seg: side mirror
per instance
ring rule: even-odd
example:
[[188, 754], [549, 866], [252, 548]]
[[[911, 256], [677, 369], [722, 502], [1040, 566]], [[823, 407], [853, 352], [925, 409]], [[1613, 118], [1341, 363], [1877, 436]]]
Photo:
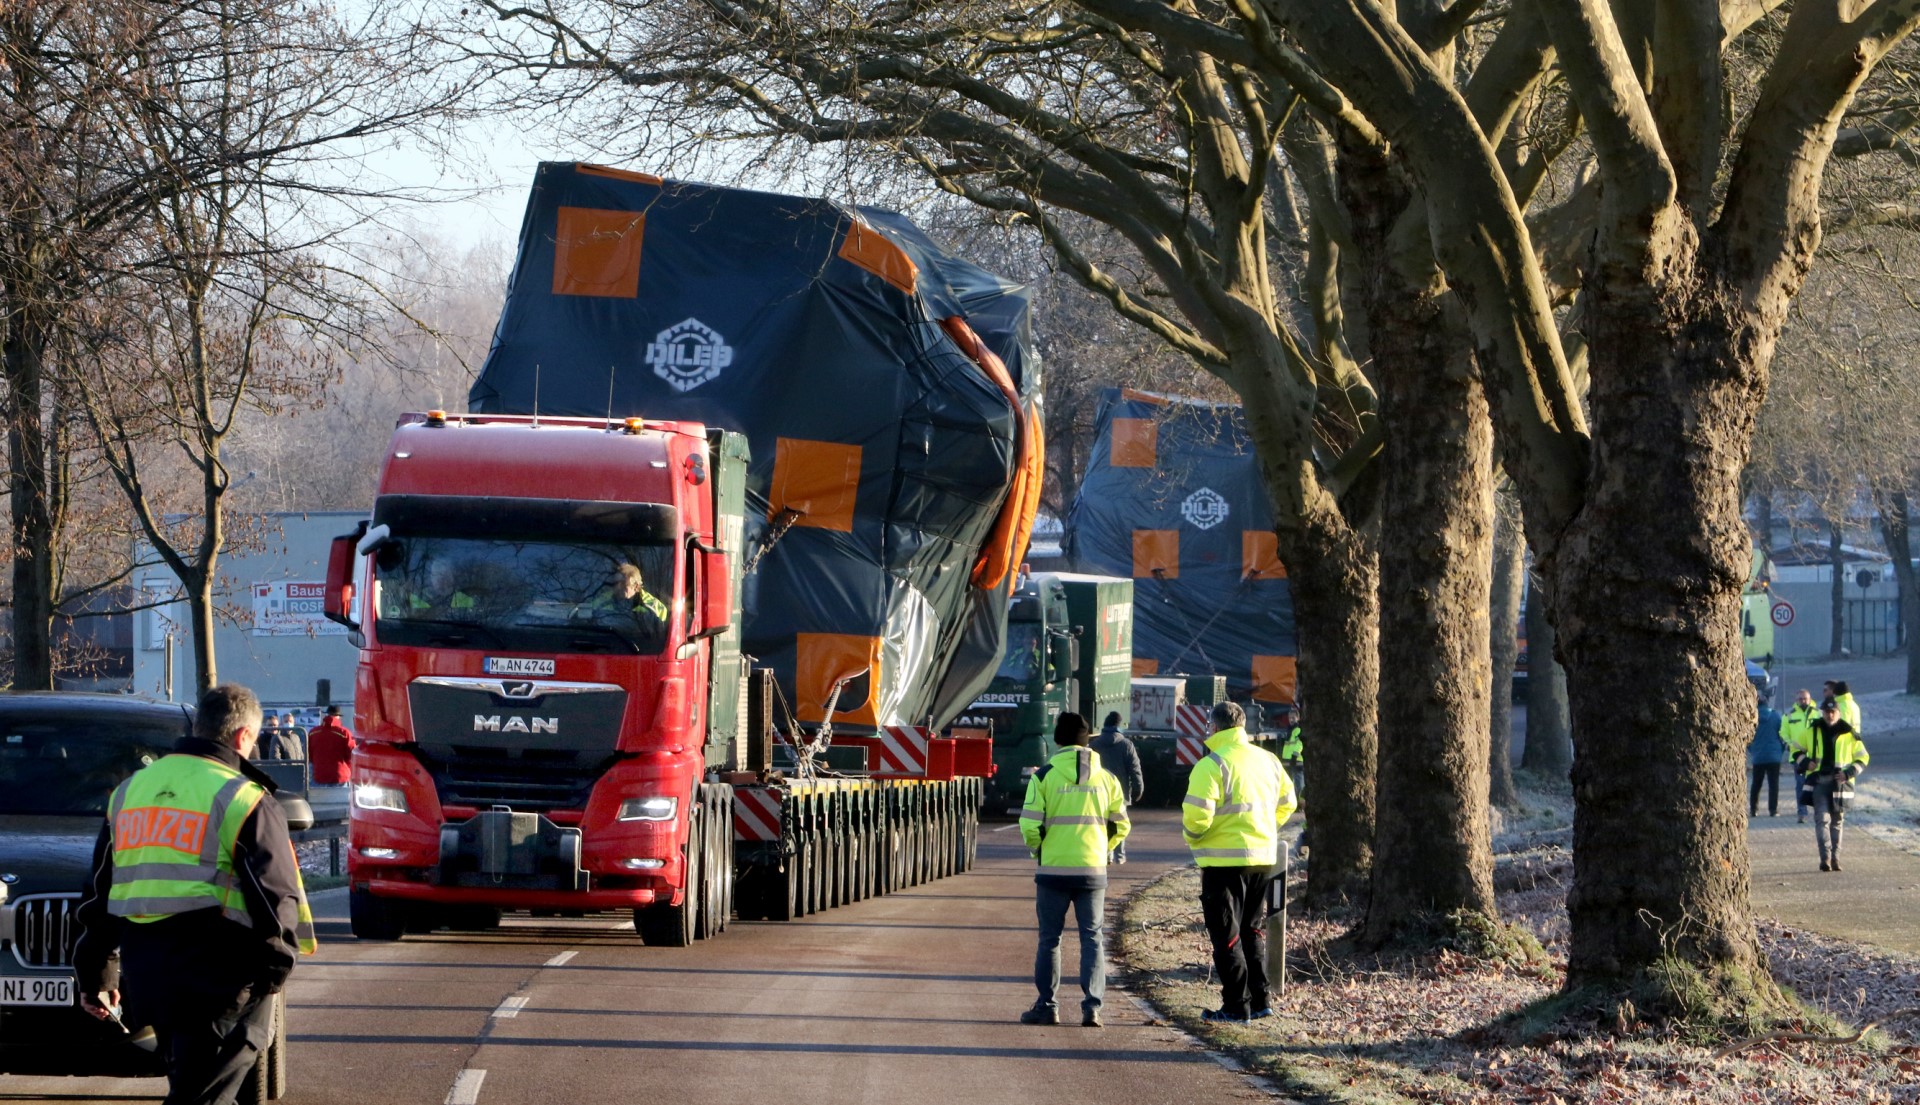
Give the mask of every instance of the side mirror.
[[315, 815], [308, 801], [299, 797], [285, 796], [276, 799], [286, 817], [290, 831], [301, 832], [313, 828], [315, 823]]
[[1050, 636], [1048, 651], [1048, 682], [1057, 682], [1066, 678], [1070, 675], [1074, 666], [1072, 656], [1072, 639], [1063, 633], [1058, 633]]
[[714, 637], [726, 632], [731, 626], [733, 613], [732, 582], [727, 552], [716, 549], [703, 548], [698, 551], [698, 559], [701, 566], [700, 577], [701, 630], [698, 637]]
[[325, 617], [352, 630], [359, 628], [353, 616], [353, 610], [356, 597], [354, 581], [356, 558], [359, 554], [358, 546], [365, 535], [367, 523], [363, 520], [353, 533], [336, 537], [331, 542], [322, 611]]

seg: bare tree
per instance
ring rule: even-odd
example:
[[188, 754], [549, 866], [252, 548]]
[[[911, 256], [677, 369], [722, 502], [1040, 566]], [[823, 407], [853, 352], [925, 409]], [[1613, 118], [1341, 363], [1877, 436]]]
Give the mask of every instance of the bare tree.
[[[460, 87], [414, 63], [411, 25], [392, 27], [372, 15], [352, 28], [308, 0], [113, 0], [87, 4], [27, 0], [0, 8], [0, 194], [6, 195], [7, 217], [0, 225], [0, 318], [4, 318], [5, 407], [9, 451], [13, 626], [17, 687], [51, 686], [51, 621], [62, 591], [57, 559], [70, 493], [69, 430], [82, 420], [57, 350], [93, 348], [97, 335], [79, 333], [99, 314], [97, 300], [140, 252], [155, 209], [184, 192], [214, 186], [246, 170], [275, 185], [281, 227], [367, 216], [397, 193], [362, 187], [343, 171], [344, 161], [394, 134], [417, 131], [444, 116]], [[281, 89], [303, 82], [310, 95], [280, 126], [248, 134], [207, 129], [219, 121], [206, 89], [236, 89], [242, 73]], [[254, 52], [234, 49], [245, 36]]]

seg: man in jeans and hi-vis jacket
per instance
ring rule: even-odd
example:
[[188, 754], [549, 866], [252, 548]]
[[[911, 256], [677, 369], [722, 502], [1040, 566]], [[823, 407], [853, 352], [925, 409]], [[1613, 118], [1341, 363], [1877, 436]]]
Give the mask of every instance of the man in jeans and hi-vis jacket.
[[1201, 904], [1222, 986], [1222, 1007], [1202, 1013], [1205, 1020], [1247, 1020], [1271, 1016], [1266, 963], [1267, 893], [1279, 861], [1279, 828], [1298, 806], [1293, 784], [1276, 756], [1246, 740], [1242, 707], [1225, 701], [1212, 708], [1213, 734], [1205, 742], [1209, 753], [1192, 767], [1182, 813], [1185, 838], [1202, 872]]
[[1023, 840], [1039, 863], [1035, 879], [1039, 939], [1034, 978], [1040, 997], [1019, 1019], [1023, 1024], [1052, 1025], [1059, 1023], [1056, 995], [1060, 980], [1059, 945], [1069, 904], [1074, 908], [1080, 937], [1080, 981], [1083, 992], [1083, 1027], [1100, 1027], [1105, 977], [1103, 918], [1108, 858], [1131, 830], [1120, 780], [1102, 767], [1099, 758], [1088, 745], [1091, 731], [1086, 719], [1075, 713], [1062, 713], [1056, 721], [1055, 743], [1063, 747], [1030, 779], [1019, 823]]

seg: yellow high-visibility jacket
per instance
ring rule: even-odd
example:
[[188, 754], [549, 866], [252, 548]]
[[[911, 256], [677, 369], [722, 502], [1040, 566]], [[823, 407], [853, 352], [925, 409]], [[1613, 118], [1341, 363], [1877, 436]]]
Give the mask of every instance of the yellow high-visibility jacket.
[[1248, 742], [1242, 727], [1219, 731], [1205, 741], [1210, 753], [1192, 768], [1182, 813], [1186, 841], [1200, 866], [1272, 866], [1278, 862], [1278, 829], [1298, 806], [1292, 782], [1275, 755]]
[[1038, 875], [1092, 877], [1103, 883], [1110, 850], [1124, 840], [1131, 828], [1123, 790], [1116, 776], [1101, 767], [1097, 754], [1083, 745], [1061, 749], [1030, 779], [1019, 822], [1022, 837], [1030, 852], [1039, 860]]

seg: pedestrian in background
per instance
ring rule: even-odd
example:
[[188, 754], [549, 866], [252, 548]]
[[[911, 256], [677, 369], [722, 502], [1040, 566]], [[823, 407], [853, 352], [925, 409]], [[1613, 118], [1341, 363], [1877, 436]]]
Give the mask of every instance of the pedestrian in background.
[[1867, 749], [1855, 735], [1851, 725], [1840, 716], [1837, 702], [1830, 698], [1822, 703], [1820, 719], [1811, 726], [1809, 743], [1801, 764], [1811, 788], [1815, 832], [1820, 858], [1820, 871], [1841, 871], [1842, 827], [1847, 804], [1851, 799], [1853, 782], [1870, 761]]
[[1811, 808], [1811, 791], [1807, 785], [1800, 764], [1808, 751], [1811, 725], [1820, 715], [1809, 690], [1802, 688], [1797, 695], [1796, 703], [1782, 719], [1781, 732], [1793, 765], [1796, 806], [1799, 823], [1805, 823]]
[[339, 707], [329, 705], [321, 722], [309, 732], [307, 742], [311, 781], [314, 786], [346, 786], [351, 780], [350, 758], [356, 742], [341, 720]]
[[74, 957], [81, 1007], [95, 1018], [154, 1028], [170, 1081], [166, 1105], [219, 1105], [232, 1102], [273, 1032], [273, 995], [283, 988], [299, 954], [314, 952], [313, 929], [285, 815], [273, 797], [273, 781], [246, 761], [257, 741], [263, 713], [255, 696], [244, 687], [221, 684], [200, 698], [191, 736], [180, 739], [173, 752], [137, 772], [113, 791], [78, 915], [82, 930]]
[[1069, 904], [1074, 911], [1080, 938], [1080, 979], [1084, 1027], [1102, 1027], [1100, 1012], [1105, 992], [1104, 915], [1108, 854], [1129, 833], [1130, 825], [1120, 781], [1100, 765], [1099, 757], [1088, 747], [1091, 730], [1083, 716], [1069, 712], [1057, 718], [1054, 740], [1062, 748], [1030, 778], [1019, 822], [1022, 839], [1039, 864], [1035, 877], [1039, 941], [1033, 973], [1039, 1000], [1018, 1019], [1026, 1025], [1058, 1025], [1057, 993], [1060, 980], [1059, 946]]
[[1217, 1021], [1258, 1019], [1272, 1014], [1266, 970], [1268, 890], [1279, 869], [1279, 828], [1298, 805], [1290, 779], [1276, 756], [1248, 741], [1244, 728], [1245, 713], [1238, 704], [1223, 701], [1212, 708], [1211, 721], [1214, 731], [1206, 741], [1207, 755], [1192, 767], [1182, 813], [1184, 836], [1202, 872], [1201, 905], [1223, 991], [1221, 1007], [1203, 1012], [1203, 1019]]
[[1286, 729], [1280, 752], [1280, 759], [1293, 785], [1297, 800], [1303, 805], [1304, 793], [1304, 748], [1299, 706], [1295, 704], [1288, 707], [1286, 718]]
[[1748, 755], [1751, 778], [1749, 793], [1750, 817], [1757, 816], [1759, 796], [1764, 779], [1767, 787], [1769, 816], [1777, 816], [1781, 765], [1787, 750], [1782, 735], [1782, 716], [1770, 706], [1762, 694], [1758, 699], [1758, 715], [1755, 731], [1749, 743]]
[[1832, 693], [1837, 706], [1840, 718], [1848, 723], [1857, 737], [1864, 737], [1864, 728], [1860, 708], [1846, 680], [1834, 681]]
[[257, 749], [260, 760], [300, 760], [306, 758], [306, 750], [291, 713], [282, 713], [277, 723], [268, 726], [262, 731]]
[[[1119, 780], [1128, 807], [1139, 801], [1144, 792], [1144, 776], [1136, 745], [1120, 731], [1120, 716], [1117, 711], [1107, 714], [1101, 731], [1092, 741], [1090, 746], [1099, 757], [1102, 766]], [[1114, 864], [1127, 863], [1125, 844], [1123, 839], [1114, 848], [1111, 859]]]

